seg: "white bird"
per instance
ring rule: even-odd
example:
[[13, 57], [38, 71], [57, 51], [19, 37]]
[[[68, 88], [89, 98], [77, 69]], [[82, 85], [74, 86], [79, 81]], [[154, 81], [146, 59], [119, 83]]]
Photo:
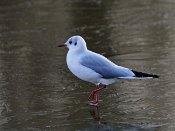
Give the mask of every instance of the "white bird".
[[135, 71], [131, 69], [120, 66], [117, 65], [112, 62], [103, 56], [87, 49], [86, 43], [84, 39], [80, 36], [73, 36], [68, 39], [66, 43], [58, 46], [59, 47], [68, 47], [69, 51], [68, 50], [66, 61], [67, 61], [67, 65], [70, 71], [77, 77], [85, 81], [90, 82], [96, 85], [96, 89], [91, 92], [88, 99], [89, 100], [89, 104], [92, 105], [98, 106], [99, 104], [99, 91], [105, 88], [106, 88], [106, 86], [111, 84], [121, 79], [139, 79], [152, 78], [156, 78], [160, 77], [157, 75], [149, 74], [136, 71]]

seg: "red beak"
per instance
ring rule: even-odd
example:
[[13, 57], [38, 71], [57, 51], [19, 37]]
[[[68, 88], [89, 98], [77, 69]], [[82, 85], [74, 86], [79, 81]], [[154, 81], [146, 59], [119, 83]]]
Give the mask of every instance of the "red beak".
[[62, 45], [58, 45], [58, 47], [66, 47], [68, 45], [64, 44], [60, 44]]

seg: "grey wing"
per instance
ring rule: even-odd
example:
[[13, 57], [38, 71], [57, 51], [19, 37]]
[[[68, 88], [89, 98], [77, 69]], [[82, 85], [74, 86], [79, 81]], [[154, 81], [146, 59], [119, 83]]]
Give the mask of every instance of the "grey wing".
[[95, 53], [93, 52], [88, 52], [87, 54], [81, 57], [81, 59], [80, 64], [95, 71], [95, 72], [100, 74], [102, 77], [103, 78], [109, 79], [113, 78], [122, 77], [130, 77], [134, 76], [134, 74], [130, 69], [119, 66], [116, 65], [103, 56]]

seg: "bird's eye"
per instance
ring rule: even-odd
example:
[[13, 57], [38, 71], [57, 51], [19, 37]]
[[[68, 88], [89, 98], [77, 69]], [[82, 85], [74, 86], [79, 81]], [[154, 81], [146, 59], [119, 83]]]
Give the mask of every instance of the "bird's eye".
[[69, 44], [72, 44], [72, 41], [69, 41]]
[[77, 43], [77, 42], [75, 42], [74, 44], [76, 47]]

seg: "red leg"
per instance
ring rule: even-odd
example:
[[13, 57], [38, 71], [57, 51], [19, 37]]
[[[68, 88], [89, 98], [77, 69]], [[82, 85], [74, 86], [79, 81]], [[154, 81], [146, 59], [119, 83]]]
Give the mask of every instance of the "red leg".
[[99, 102], [99, 93], [102, 89], [106, 88], [106, 85], [105, 85], [100, 84], [96, 86], [96, 89], [91, 92], [88, 98], [90, 106], [91, 105], [98, 106]]
[[98, 85], [96, 85], [96, 89], [93, 90], [90, 94], [88, 98], [88, 100], [89, 100], [93, 99], [96, 95], [96, 90], [97, 90], [101, 87]]

